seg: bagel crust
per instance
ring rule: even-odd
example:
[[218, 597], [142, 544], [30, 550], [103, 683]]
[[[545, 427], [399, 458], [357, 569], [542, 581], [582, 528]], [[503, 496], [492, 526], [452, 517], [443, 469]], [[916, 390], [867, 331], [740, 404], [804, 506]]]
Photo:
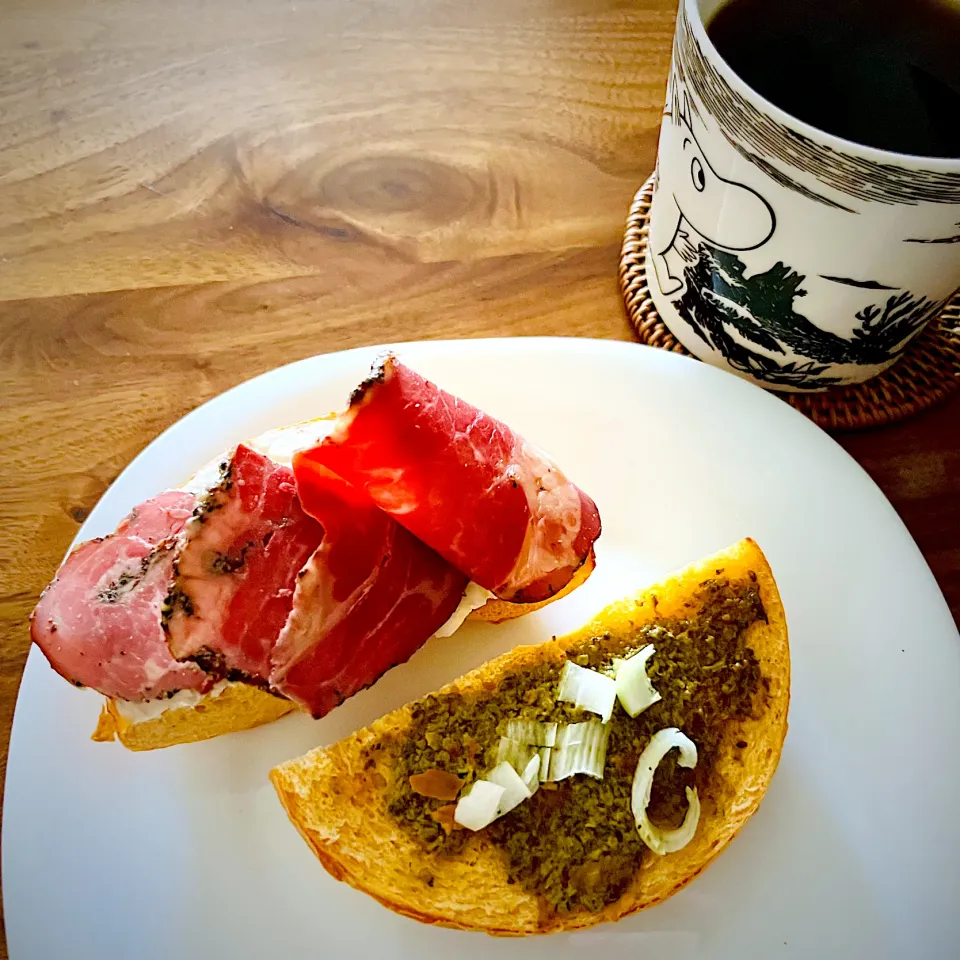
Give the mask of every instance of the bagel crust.
[[398, 913], [429, 924], [513, 937], [575, 930], [618, 919], [666, 900], [697, 876], [723, 850], [758, 807], [777, 766], [787, 728], [790, 671], [787, 628], [777, 586], [762, 551], [747, 538], [727, 550], [688, 567], [635, 596], [609, 606], [586, 626], [563, 638], [513, 650], [447, 685], [440, 693], [469, 694], [496, 689], [500, 678], [564, 653], [571, 646], [609, 631], [636, 629], [658, 618], [691, 617], [690, 605], [702, 581], [715, 576], [755, 582], [768, 620], [753, 622], [744, 638], [758, 659], [765, 690], [762, 707], [750, 718], [726, 723], [710, 771], [710, 790], [702, 799], [701, 817], [694, 839], [680, 851], [664, 856], [644, 855], [624, 894], [600, 911], [554, 912], [542, 898], [509, 882], [505, 858], [483, 830], [469, 836], [457, 855], [431, 852], [400, 826], [387, 810], [387, 788], [392, 776], [389, 751], [373, 762], [372, 745], [403, 736], [412, 723], [411, 703], [341, 741], [280, 765], [271, 772], [271, 779], [289, 818], [330, 874], [371, 896]]
[[225, 734], [249, 729], [271, 722], [294, 711], [295, 704], [256, 687], [241, 683], [228, 683], [225, 690], [205, 695], [196, 704], [169, 709], [154, 718], [133, 721], [124, 716], [116, 701], [106, 698], [92, 740], [100, 742], [118, 741], [130, 751], [144, 751], [210, 739]]

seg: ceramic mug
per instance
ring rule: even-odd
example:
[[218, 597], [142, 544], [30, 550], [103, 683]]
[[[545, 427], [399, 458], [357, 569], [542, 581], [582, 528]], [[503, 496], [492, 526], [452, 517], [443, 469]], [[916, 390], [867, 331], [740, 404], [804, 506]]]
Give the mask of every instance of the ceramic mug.
[[672, 334], [696, 357], [778, 390], [809, 391], [868, 380], [894, 363], [908, 343], [960, 288], [960, 160], [913, 157], [861, 146], [820, 131], [786, 114], [749, 88], [724, 62], [707, 36], [705, 25], [725, 0], [681, 0], [659, 145], [645, 266], [653, 303]]

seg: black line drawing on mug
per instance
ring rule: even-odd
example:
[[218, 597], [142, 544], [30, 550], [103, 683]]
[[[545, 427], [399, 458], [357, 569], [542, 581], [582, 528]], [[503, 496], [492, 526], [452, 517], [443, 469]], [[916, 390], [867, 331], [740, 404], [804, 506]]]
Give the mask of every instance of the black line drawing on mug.
[[[734, 251], [755, 250], [768, 241], [776, 229], [776, 217], [770, 204], [756, 191], [747, 185], [721, 177], [706, 156], [693, 131], [691, 111], [685, 91], [679, 99], [672, 91], [668, 96], [670, 109], [664, 112], [664, 135], [678, 137], [679, 145], [664, 151], [669, 158], [680, 157], [680, 169], [674, 171], [669, 182], [672, 194], [658, 193], [656, 212], [651, 222], [649, 244], [658, 284], [664, 296], [681, 293], [685, 284], [684, 276], [673, 273], [667, 258], [670, 252], [677, 249], [677, 241], [690, 236], [683, 228], [685, 223], [701, 238], [714, 247]], [[721, 217], [721, 209], [727, 205], [738, 212], [736, 217]], [[654, 182], [660, 187], [659, 159]]]
[[[929, 244], [949, 244], [960, 243], [960, 234], [943, 237], [931, 238], [907, 238], [904, 242], [910, 243]], [[960, 221], [955, 225], [960, 228]]]
[[845, 285], [867, 289], [886, 290], [897, 290], [901, 288], [889, 285], [875, 280], [859, 280], [852, 278], [820, 274], [821, 279]]
[[731, 367], [769, 385], [795, 388], [824, 387], [844, 382], [841, 376], [824, 375], [835, 365], [885, 365], [901, 353], [907, 343], [946, 302], [934, 301], [878, 282], [869, 289], [894, 290], [882, 303], [868, 303], [855, 313], [858, 323], [849, 339], [815, 325], [800, 309], [797, 301], [807, 294], [801, 285], [806, 277], [780, 260], [767, 270], [754, 272], [734, 253], [700, 243], [696, 260], [685, 267], [685, 292], [673, 303], [679, 315], [702, 341], [720, 353]]

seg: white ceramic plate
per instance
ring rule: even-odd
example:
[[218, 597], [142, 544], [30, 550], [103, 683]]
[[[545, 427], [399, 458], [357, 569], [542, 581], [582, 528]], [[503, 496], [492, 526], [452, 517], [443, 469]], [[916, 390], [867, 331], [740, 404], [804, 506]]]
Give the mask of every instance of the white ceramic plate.
[[[7, 932], [12, 959], [111, 958], [463, 958], [602, 958], [948, 957], [960, 942], [960, 774], [960, 641], [944, 600], [907, 530], [872, 482], [834, 442], [790, 407], [732, 376], [674, 355], [624, 343], [547, 339], [404, 344], [399, 354], [425, 375], [488, 411], [549, 450], [600, 506], [604, 526], [596, 572], [584, 588], [540, 613], [501, 627], [473, 623], [450, 640], [436, 641], [321, 722], [293, 716], [264, 729], [141, 756], [90, 741], [100, 697], [70, 688], [32, 652], [20, 692], [9, 758], [3, 835], [3, 878]], [[782, 762], [762, 807], [729, 850], [696, 882], [662, 906], [616, 924], [573, 935], [510, 942], [426, 927], [396, 915], [327, 875], [286, 819], [265, 776], [271, 765], [339, 737], [510, 647], [575, 627], [604, 603], [748, 534], [764, 548], [780, 585], [791, 631], [794, 696]], [[107, 533], [133, 504], [181, 481], [218, 452], [264, 429], [338, 409], [369, 367], [373, 349], [316, 357], [252, 380], [196, 410], [152, 443], [125, 471], [94, 510], [77, 539]]]

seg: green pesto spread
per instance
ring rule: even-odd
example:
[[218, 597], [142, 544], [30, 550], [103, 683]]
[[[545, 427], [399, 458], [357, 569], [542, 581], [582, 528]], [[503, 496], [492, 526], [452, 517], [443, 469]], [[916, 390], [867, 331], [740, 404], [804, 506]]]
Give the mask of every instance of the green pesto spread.
[[[648, 851], [638, 834], [630, 803], [632, 784], [639, 755], [654, 733], [665, 727], [678, 726], [698, 747], [698, 763], [693, 771], [679, 767], [673, 750], [658, 767], [648, 812], [652, 821], [661, 827], [678, 827], [686, 811], [685, 786], [696, 786], [702, 797], [708, 795], [711, 767], [727, 720], [752, 717], [764, 686], [757, 659], [743, 639], [747, 626], [766, 617], [755, 583], [724, 580], [719, 576], [703, 582], [690, 605], [695, 617], [655, 620], [629, 632], [608, 633], [581, 642], [566, 653], [577, 664], [599, 670], [609, 669], [613, 658], [625, 656], [652, 642], [656, 649], [646, 671], [663, 699], [632, 720], [618, 703], [613, 712], [603, 780], [581, 775], [548, 785], [483, 831], [505, 855], [510, 881], [543, 898], [559, 913], [579, 909], [595, 912], [621, 897]], [[446, 832], [430, 814], [446, 804], [412, 792], [408, 777], [435, 768], [459, 775], [466, 786], [492, 770], [507, 721], [518, 717], [543, 721], [577, 722], [594, 716], [555, 699], [564, 659], [561, 655], [504, 678], [496, 688], [479, 695], [444, 694], [426, 697], [414, 706], [412, 726], [402, 739], [375, 745], [391, 752], [395, 774], [388, 793], [389, 812], [430, 850], [454, 854], [473, 836], [469, 830]]]

